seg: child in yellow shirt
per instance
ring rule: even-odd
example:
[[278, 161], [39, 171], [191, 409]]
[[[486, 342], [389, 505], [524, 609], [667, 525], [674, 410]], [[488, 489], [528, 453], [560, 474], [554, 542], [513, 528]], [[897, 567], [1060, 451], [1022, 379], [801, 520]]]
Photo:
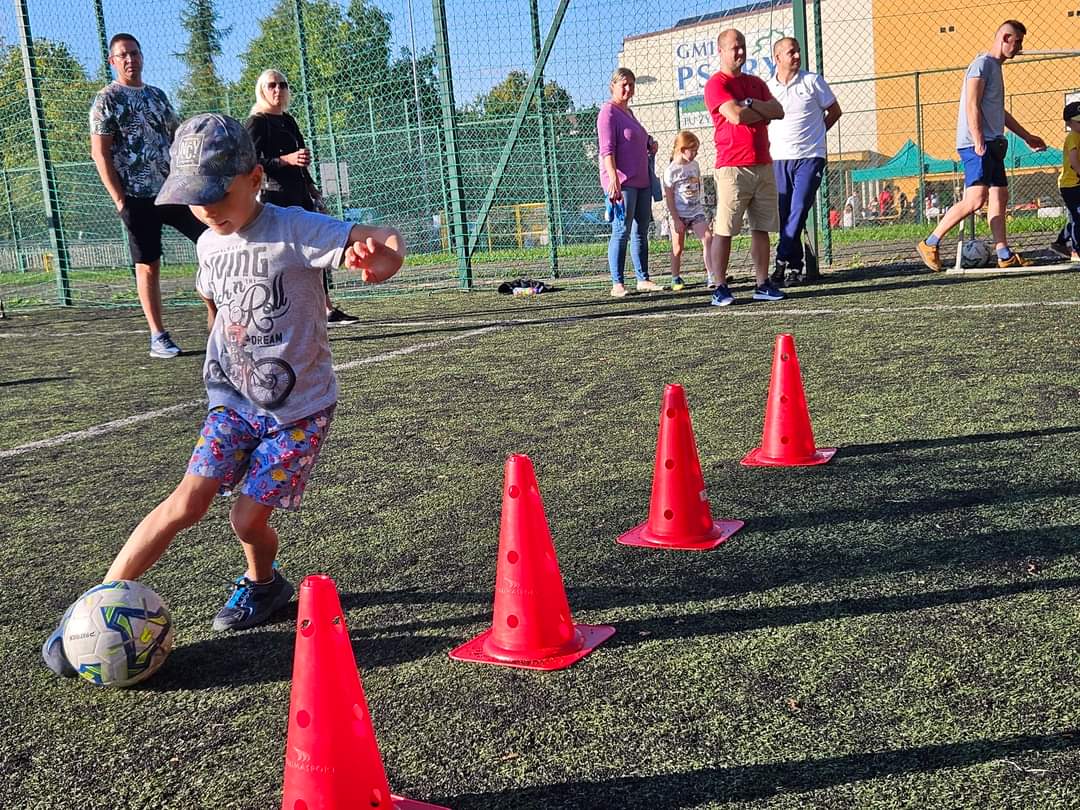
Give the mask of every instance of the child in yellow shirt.
[[1068, 131], [1063, 148], [1062, 170], [1059, 179], [1059, 190], [1068, 213], [1067, 221], [1057, 238], [1050, 246], [1053, 251], [1074, 261], [1080, 262], [1080, 256], [1077, 251], [1080, 246], [1080, 102], [1070, 102], [1064, 107], [1063, 116]]

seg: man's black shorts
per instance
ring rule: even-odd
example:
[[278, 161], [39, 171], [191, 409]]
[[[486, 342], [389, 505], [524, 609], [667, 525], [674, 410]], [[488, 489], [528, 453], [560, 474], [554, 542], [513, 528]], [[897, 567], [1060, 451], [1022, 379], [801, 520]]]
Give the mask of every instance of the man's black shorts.
[[120, 212], [120, 217], [126, 227], [130, 251], [133, 261], [137, 264], [150, 264], [160, 259], [162, 254], [162, 226], [167, 224], [194, 241], [206, 230], [207, 226], [194, 217], [189, 208], [183, 205], [156, 206], [153, 198], [146, 198], [125, 196], [123, 208]]

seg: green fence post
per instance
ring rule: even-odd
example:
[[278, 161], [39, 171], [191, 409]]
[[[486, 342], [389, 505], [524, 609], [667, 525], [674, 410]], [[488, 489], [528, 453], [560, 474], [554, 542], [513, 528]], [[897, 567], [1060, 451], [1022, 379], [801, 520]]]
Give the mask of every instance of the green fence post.
[[110, 82], [112, 78], [109, 63], [109, 57], [108, 38], [105, 24], [105, 20], [102, 0], [94, 0], [97, 28], [102, 59], [102, 64], [100, 76], [102, 81], [106, 83]]
[[17, 252], [19, 248], [16, 232], [16, 224], [14, 210], [13, 199], [7, 170], [0, 165], [0, 175], [2, 175], [5, 194], [6, 207], [8, 215], [8, 222], [12, 238], [15, 242], [15, 248]]
[[[808, 34], [806, 12], [806, 0], [792, 0], [792, 8], [794, 36], [799, 45], [800, 53], [809, 54], [808, 41]], [[818, 206], [816, 202], [807, 216], [806, 225], [806, 235], [813, 247], [816, 256], [818, 245]]]
[[461, 288], [470, 289], [473, 284], [473, 278], [467, 228], [465, 217], [465, 200], [462, 171], [457, 146], [457, 125], [445, 4], [445, 0], [432, 0], [435, 46], [437, 56], [443, 124], [443, 136], [451, 213], [451, 222], [447, 224], [451, 242], [458, 254], [459, 280]]
[[40, 83], [34, 53], [27, 0], [19, 0], [18, 23], [22, 58], [35, 144], [43, 195], [44, 211], [49, 228], [51, 247], [57, 258], [57, 275], [58, 301], [63, 306], [73, 305], [69, 276], [70, 259], [64, 237], [55, 172], [50, 155], [47, 129], [40, 91]]
[[[544, 84], [542, 69], [539, 75], [539, 90], [536, 95], [537, 118], [540, 130], [540, 150], [543, 167], [543, 184], [548, 217], [549, 261], [552, 277], [558, 277], [558, 251], [556, 242], [554, 221], [561, 218], [561, 212], [555, 208], [554, 203], [548, 152], [547, 129], [545, 125]], [[530, 0], [530, 8], [534, 65], [538, 67], [541, 51], [541, 39], [538, 6], [537, 0]]]
[[[331, 159], [334, 169], [334, 174], [336, 178], [337, 192], [337, 204], [336, 206], [338, 218], [343, 218], [343, 185], [338, 156], [336, 137], [332, 119], [331, 105], [329, 95], [324, 96], [328, 135], [330, 143]], [[323, 183], [325, 186], [325, 178], [323, 178]]]
[[914, 75], [914, 99], [915, 109], [917, 146], [919, 154], [918, 189], [918, 201], [916, 205], [916, 221], [920, 224], [924, 223], [925, 213], [925, 200], [926, 196], [925, 181], [925, 160], [923, 118], [921, 113], [920, 74], [917, 70]]
[[560, 245], [565, 245], [565, 238], [563, 220], [561, 213], [563, 209], [561, 193], [561, 184], [559, 178], [557, 139], [554, 122], [554, 115], [550, 113], [547, 117], [547, 126], [550, 132], [550, 140], [551, 148], [550, 159], [556, 210], [560, 211], [560, 215], [556, 221], [557, 238]]
[[301, 89], [304, 97], [304, 109], [307, 132], [307, 146], [311, 154], [311, 165], [314, 170], [314, 180], [319, 183], [319, 166], [317, 145], [315, 137], [313, 99], [308, 77], [308, 56], [304, 18], [303, 3], [307, 0], [293, 0], [294, 22], [297, 34], [300, 78]]
[[[833, 259], [832, 252], [831, 231], [832, 227], [829, 220], [830, 206], [830, 186], [828, 168], [826, 164], [819, 190], [819, 202], [818, 206], [821, 213], [821, 225], [820, 229], [822, 254], [825, 264], [831, 265]], [[815, 70], [820, 75], [824, 75], [822, 29], [820, 0], [812, 0], [814, 26]]]

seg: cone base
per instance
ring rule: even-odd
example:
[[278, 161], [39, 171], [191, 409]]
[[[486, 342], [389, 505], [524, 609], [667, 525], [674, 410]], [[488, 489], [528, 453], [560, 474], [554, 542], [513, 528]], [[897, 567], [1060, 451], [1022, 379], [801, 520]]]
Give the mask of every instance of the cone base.
[[644, 523], [625, 533], [617, 539], [617, 543], [630, 546], [684, 550], [711, 550], [727, 540], [746, 524], [741, 520], [714, 520], [712, 529], [704, 535], [671, 539], [656, 535], [648, 529], [648, 523]]
[[450, 808], [414, 800], [394, 795], [391, 796], [394, 810], [450, 810]]
[[505, 659], [493, 657], [484, 651], [484, 643], [492, 633], [490, 629], [451, 651], [448, 655], [455, 660], [545, 671], [552, 671], [566, 668], [583, 658], [604, 641], [614, 634], [615, 628], [611, 626], [575, 624], [575, 628], [580, 634], [584, 642], [582, 647], [566, 654], [537, 659]]
[[742, 466], [759, 467], [765, 466], [770, 467], [808, 466], [824, 464], [831, 460], [837, 451], [837, 448], [817, 448], [812, 455], [792, 459], [771, 457], [765, 455], [761, 447], [758, 447], [748, 453], [741, 461]]

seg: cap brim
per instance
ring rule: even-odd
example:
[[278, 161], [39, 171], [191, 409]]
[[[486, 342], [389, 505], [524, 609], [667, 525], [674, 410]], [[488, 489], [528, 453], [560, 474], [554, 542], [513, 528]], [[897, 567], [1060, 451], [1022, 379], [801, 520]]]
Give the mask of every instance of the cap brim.
[[208, 205], [220, 201], [224, 196], [234, 177], [210, 177], [198, 175], [189, 175], [171, 174], [164, 183], [155, 200], [156, 205]]

